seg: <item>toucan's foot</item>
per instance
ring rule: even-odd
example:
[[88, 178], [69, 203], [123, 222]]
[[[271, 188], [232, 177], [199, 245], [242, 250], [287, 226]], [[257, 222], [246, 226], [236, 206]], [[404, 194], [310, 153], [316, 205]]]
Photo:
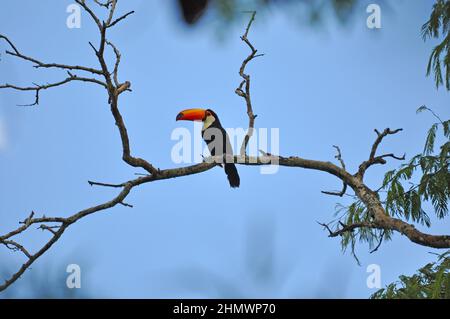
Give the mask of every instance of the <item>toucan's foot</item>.
[[217, 157], [213, 156], [211, 156], [205, 157], [202, 153], [201, 155], [203, 164], [204, 163], [214, 163], [219, 166], [222, 167], [224, 166], [218, 161]]

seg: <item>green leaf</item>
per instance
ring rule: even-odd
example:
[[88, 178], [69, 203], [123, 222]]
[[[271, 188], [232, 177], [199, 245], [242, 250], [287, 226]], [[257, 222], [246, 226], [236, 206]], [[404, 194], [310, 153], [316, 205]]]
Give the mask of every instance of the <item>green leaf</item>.
[[404, 275], [399, 276], [399, 280], [388, 285], [384, 289], [380, 289], [371, 296], [372, 299], [403, 299], [407, 298], [422, 299], [447, 299], [450, 295], [450, 258], [447, 257], [450, 251], [448, 251], [439, 257], [436, 262], [430, 263], [421, 268], [414, 274], [410, 276]]
[[438, 128], [438, 124], [436, 122], [435, 125], [434, 123], [430, 129], [429, 129], [425, 145], [423, 153], [427, 155], [431, 154], [434, 150], [434, 145], [436, 137], [436, 132]]
[[418, 114], [427, 110], [429, 110], [427, 106], [423, 105], [416, 110], [416, 114]]

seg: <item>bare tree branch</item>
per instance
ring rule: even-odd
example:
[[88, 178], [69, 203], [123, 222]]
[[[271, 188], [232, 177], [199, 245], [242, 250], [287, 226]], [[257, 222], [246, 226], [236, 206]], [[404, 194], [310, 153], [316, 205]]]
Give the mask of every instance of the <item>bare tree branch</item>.
[[114, 66], [113, 75], [114, 83], [116, 87], [119, 87], [120, 85], [118, 81], [118, 70], [121, 58], [121, 56], [120, 52], [117, 48], [112, 42], [106, 41], [109, 46], [111, 46], [114, 52], [116, 57], [116, 61]]
[[376, 227], [374, 224], [367, 222], [353, 223], [355, 224], [346, 225], [342, 223], [340, 223], [341, 228], [334, 231], [330, 228], [328, 224], [318, 222], [318, 224], [324, 227], [329, 233], [329, 237], [334, 237], [341, 236], [346, 233], [349, 232], [353, 232], [355, 229], [360, 228], [366, 227], [370, 228], [374, 228]]
[[112, 23], [109, 23], [107, 27], [109, 28], [112, 27], [129, 16], [130, 15], [135, 13], [135, 11], [131, 11], [127, 13], [111, 22]]
[[385, 157], [391, 157], [398, 160], [405, 160], [405, 155], [398, 157], [393, 154], [385, 154], [380, 156], [376, 156], [377, 149], [384, 138], [389, 135], [393, 135], [403, 130], [402, 128], [394, 130], [387, 128], [381, 133], [375, 129], [375, 133], [377, 134], [377, 138], [372, 146], [370, 154], [368, 160], [363, 162], [360, 166], [357, 175], [362, 180], [367, 169], [371, 166], [375, 164], [386, 164]]
[[30, 258], [31, 256], [30, 254], [23, 246], [12, 240], [4, 240], [0, 242], [0, 243], [4, 244], [8, 249], [15, 251], [20, 251], [24, 253], [26, 257]]
[[251, 51], [250, 55], [243, 61], [239, 70], [239, 74], [243, 79], [238, 87], [235, 91], [236, 94], [244, 98], [246, 102], [248, 119], [249, 119], [248, 129], [245, 137], [241, 146], [240, 153], [241, 157], [242, 156], [246, 155], [246, 149], [250, 139], [252, 137], [254, 129], [254, 123], [257, 116], [254, 114], [251, 100], [250, 89], [250, 75], [245, 73], [245, 69], [248, 63], [255, 58], [264, 54], [257, 55], [257, 51], [258, 52], [248, 39], [248, 34], [255, 17], [257, 11], [253, 11], [250, 20], [244, 33], [241, 37], [241, 40], [247, 44]]
[[52, 83], [44, 84], [36, 84], [31, 87], [22, 87], [14, 85], [8, 84], [0, 85], [0, 89], [12, 89], [20, 91], [35, 91], [35, 100], [32, 104], [20, 105], [21, 106], [31, 106], [38, 105], [40, 96], [39, 95], [40, 91], [64, 85], [65, 84], [74, 81], [89, 82], [97, 84], [102, 86], [106, 88], [107, 87], [106, 83], [96, 79], [92, 78], [79, 77], [76, 75], [71, 74], [73, 73], [68, 72], [69, 76], [65, 79], [61, 81]]
[[102, 75], [102, 71], [94, 68], [76, 65], [70, 65], [54, 63], [48, 63], [42, 62], [34, 58], [21, 54], [18, 50], [8, 38], [0, 33], [0, 39], [3, 39], [10, 45], [14, 52], [7, 50], [6, 54], [17, 57], [35, 64], [34, 67], [37, 68], [54, 68], [70, 70], [75, 70], [88, 72], [93, 74]]
[[[342, 191], [338, 192], [323, 191], [321, 192], [328, 195], [332, 195], [341, 197], [346, 193], [347, 189], [347, 185], [344, 181], [343, 184]], [[337, 155], [334, 157], [341, 163], [341, 167], [345, 170], [346, 169], [345, 164], [342, 158], [341, 150], [340, 150], [339, 146], [333, 145], [337, 152]]]
[[370, 251], [371, 254], [377, 251], [380, 247], [383, 241], [383, 239], [386, 233], [386, 231], [384, 228], [383, 231], [381, 235], [380, 234], [380, 238], [379, 241], [377, 245], [374, 249]]
[[104, 3], [99, 0], [94, 0], [94, 2], [100, 6], [105, 7], [107, 9], [109, 9], [110, 4], [111, 6], [112, 0], [108, 0]]
[[100, 182], [88, 181], [89, 185], [92, 186], [99, 186], [115, 188], [120, 188], [125, 186], [125, 184], [116, 184], [104, 183]]
[[[76, 3], [83, 7], [83, 8], [91, 17], [92, 18], [99, 29], [100, 31], [102, 28], [102, 24], [100, 21], [100, 20], [88, 5], [86, 5], [85, 0], [75, 0]], [[113, 1], [108, 1], [108, 4], [104, 6], [109, 10], [111, 9], [109, 7], [112, 2]], [[96, 3], [101, 5], [97, 0]]]

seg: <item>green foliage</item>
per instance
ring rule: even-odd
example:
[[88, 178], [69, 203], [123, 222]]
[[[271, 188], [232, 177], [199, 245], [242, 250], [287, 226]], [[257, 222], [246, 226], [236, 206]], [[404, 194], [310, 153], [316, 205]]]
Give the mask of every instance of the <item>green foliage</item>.
[[[428, 132], [423, 152], [415, 156], [407, 163], [403, 165], [398, 169], [387, 172], [383, 182], [382, 189], [386, 191], [386, 199], [385, 206], [386, 210], [390, 215], [402, 217], [407, 220], [430, 226], [430, 221], [429, 217], [423, 208], [424, 202], [431, 202], [436, 216], [441, 219], [447, 216], [449, 211], [448, 202], [450, 195], [450, 175], [449, 171], [450, 159], [450, 137], [449, 130], [450, 120], [443, 121], [427, 107], [423, 106], [417, 110], [420, 112], [428, 110], [433, 113], [439, 122], [432, 125]], [[436, 139], [440, 132], [444, 140], [438, 152], [434, 153]]]
[[[433, 207], [434, 213], [439, 219], [445, 218], [449, 212], [448, 202], [450, 197], [450, 174], [449, 170], [450, 160], [450, 120], [443, 121], [431, 110], [423, 105], [417, 112], [430, 111], [439, 121], [433, 124], [428, 132], [423, 152], [415, 156], [407, 163], [402, 165], [397, 169], [386, 172], [381, 186], [378, 190], [379, 197], [385, 208], [386, 213], [406, 221], [420, 224], [429, 227], [431, 223], [430, 218], [424, 207], [428, 202]], [[370, 250], [382, 240], [389, 240], [393, 232], [369, 228], [359, 228], [351, 232], [344, 233], [341, 238], [341, 244], [344, 251], [350, 246], [352, 254], [356, 259], [355, 248], [356, 243], [368, 243]], [[340, 216], [335, 220], [335, 229], [342, 227], [341, 223], [348, 225], [363, 222], [370, 222], [372, 218], [365, 205], [357, 198], [350, 206], [339, 205], [336, 214]], [[439, 140], [443, 140], [442, 145], [437, 149], [435, 144]]]
[[[337, 210], [337, 213], [344, 212], [344, 216], [340, 221], [347, 225], [348, 224], [358, 223], [362, 221], [368, 221], [370, 218], [367, 210], [360, 200], [357, 200], [348, 207], [342, 206]], [[356, 260], [360, 264], [355, 252], [355, 248], [357, 241], [359, 233], [362, 229], [357, 229], [352, 232], [348, 232], [344, 233], [341, 237], [341, 245], [344, 252], [346, 251], [350, 245], [352, 255]], [[341, 226], [339, 222], [336, 225], [336, 231]], [[363, 238], [369, 238], [368, 234], [364, 234]], [[369, 244], [374, 243], [371, 239]]]
[[437, 0], [433, 7], [433, 9], [429, 19], [422, 27], [422, 33], [424, 40], [431, 38], [437, 38], [444, 37], [441, 43], [434, 48], [430, 57], [427, 69], [427, 75], [430, 75], [433, 70], [434, 73], [436, 86], [438, 87], [445, 84], [446, 90], [450, 90], [450, 0]]
[[385, 288], [378, 291], [371, 296], [372, 299], [450, 299], [450, 259], [449, 257], [450, 251], [447, 252], [439, 256], [438, 260], [434, 263], [430, 263], [418, 270], [416, 274], [408, 277], [403, 275], [399, 277], [399, 281], [390, 284]]
[[[392, 236], [393, 232], [389, 230], [383, 230], [365, 227], [361, 227], [350, 232], [346, 232], [341, 235], [341, 245], [343, 252], [350, 248], [350, 252], [359, 265], [360, 263], [356, 253], [356, 243], [367, 243], [371, 252], [379, 245], [382, 240], [390, 240]], [[362, 222], [372, 222], [372, 217], [362, 202], [358, 199], [349, 206], [345, 206], [338, 204], [336, 215], [342, 215], [334, 221], [334, 229], [335, 231], [341, 228], [342, 224], [349, 225]]]

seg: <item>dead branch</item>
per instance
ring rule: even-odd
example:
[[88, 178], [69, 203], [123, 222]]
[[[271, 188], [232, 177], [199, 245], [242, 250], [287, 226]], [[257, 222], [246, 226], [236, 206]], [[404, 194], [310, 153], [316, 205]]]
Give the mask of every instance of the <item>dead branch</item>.
[[38, 85], [40, 84], [35, 84], [31, 87], [22, 87], [14, 85], [8, 84], [0, 85], [0, 89], [11, 89], [19, 91], [35, 91], [35, 100], [32, 104], [18, 105], [21, 106], [31, 106], [38, 105], [40, 96], [39, 94], [41, 90], [44, 90], [64, 85], [65, 84], [74, 81], [89, 82], [97, 84], [102, 86], [106, 88], [107, 87], [106, 83], [96, 79], [92, 78], [79, 77], [79, 76], [73, 74], [68, 71], [69, 76], [65, 79], [61, 81], [52, 83], [44, 84]]
[[385, 157], [391, 157], [398, 160], [405, 160], [405, 154], [401, 157], [395, 156], [393, 153], [376, 156], [377, 149], [384, 138], [389, 135], [393, 135], [403, 130], [402, 128], [394, 130], [387, 128], [381, 133], [375, 129], [375, 133], [377, 134], [377, 138], [372, 146], [370, 154], [369, 159], [363, 162], [359, 167], [357, 175], [362, 180], [367, 169], [371, 166], [375, 164], [386, 164]]
[[374, 249], [370, 251], [371, 254], [377, 251], [380, 247], [383, 241], [383, 239], [386, 233], [386, 231], [384, 228], [382, 233], [381, 233], [379, 241], [377, 245]]
[[250, 139], [252, 137], [254, 129], [254, 123], [257, 116], [254, 114], [251, 100], [250, 89], [250, 75], [245, 73], [245, 69], [248, 63], [255, 58], [264, 55], [256, 53], [258, 52], [248, 39], [248, 34], [252, 24], [255, 18], [256, 12], [254, 11], [251, 16], [250, 20], [246, 28], [244, 33], [241, 37], [241, 40], [247, 44], [251, 51], [250, 55], [243, 61], [239, 70], [239, 74], [243, 79], [238, 87], [235, 91], [237, 95], [244, 98], [246, 102], [248, 119], [249, 119], [248, 125], [248, 129], [241, 146], [240, 153], [241, 157], [246, 155], [246, 149]]
[[328, 224], [318, 222], [318, 224], [324, 227], [329, 233], [329, 237], [334, 237], [341, 236], [348, 232], [353, 232], [355, 229], [360, 228], [368, 227], [369, 228], [373, 228], [377, 227], [374, 224], [367, 222], [356, 223], [348, 225], [346, 225], [341, 222], [339, 223], [341, 227], [341, 228], [334, 231], [332, 230]]
[[[346, 193], [347, 189], [347, 185], [344, 181], [343, 183], [343, 186], [341, 191], [340, 192], [326, 191], [322, 191], [322, 193], [329, 195], [337, 196], [341, 197]], [[346, 169], [344, 161], [343, 162], [341, 151], [339, 147], [335, 145], [332, 146], [337, 150], [337, 155], [334, 157], [341, 163], [341, 167], [345, 170]]]
[[48, 63], [42, 62], [34, 58], [21, 54], [19, 51], [7, 37], [1, 34], [0, 35], [0, 39], [4, 39], [10, 46], [14, 50], [12, 51], [6, 50], [6, 54], [17, 57], [24, 60], [34, 63], [34, 68], [54, 68], [70, 70], [75, 70], [88, 72], [93, 74], [102, 75], [102, 71], [94, 68], [76, 65], [70, 65], [54, 63]]

